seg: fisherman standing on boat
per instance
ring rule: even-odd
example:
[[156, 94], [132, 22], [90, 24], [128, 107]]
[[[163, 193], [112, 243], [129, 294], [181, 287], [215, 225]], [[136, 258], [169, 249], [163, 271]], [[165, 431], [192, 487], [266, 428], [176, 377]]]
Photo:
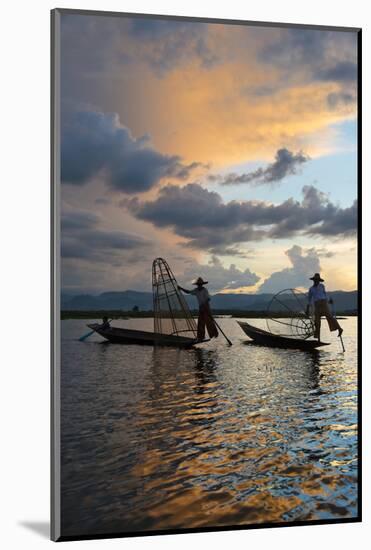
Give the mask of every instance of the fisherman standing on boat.
[[200, 277], [192, 284], [197, 285], [195, 289], [191, 290], [184, 289], [178, 285], [178, 289], [187, 294], [195, 295], [198, 301], [199, 307], [199, 311], [197, 331], [197, 338], [201, 341], [205, 339], [205, 325], [206, 327], [210, 338], [217, 337], [218, 335], [218, 331], [214, 321], [212, 315], [209, 303], [210, 301], [210, 296], [208, 290], [203, 286], [209, 283]]
[[100, 326], [101, 329], [107, 329], [111, 328], [110, 325], [110, 323], [107, 316], [105, 316], [102, 318], [102, 322]]
[[330, 331], [338, 330], [338, 336], [340, 337], [343, 331], [336, 318], [331, 312], [328, 303], [333, 304], [332, 299], [328, 299], [325, 287], [322, 283], [324, 282], [319, 273], [315, 273], [313, 277], [309, 279], [313, 281], [313, 286], [309, 288], [308, 295], [308, 304], [306, 310], [307, 315], [309, 315], [309, 310], [310, 306], [314, 306], [315, 330], [315, 336], [320, 340], [321, 317], [325, 316], [327, 320]]

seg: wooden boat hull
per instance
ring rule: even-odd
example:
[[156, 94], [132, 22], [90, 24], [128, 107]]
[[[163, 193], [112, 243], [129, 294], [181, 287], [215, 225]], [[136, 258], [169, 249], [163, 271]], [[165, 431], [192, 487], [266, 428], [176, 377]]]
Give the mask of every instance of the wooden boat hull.
[[263, 346], [287, 349], [298, 349], [310, 351], [323, 346], [330, 345], [327, 343], [315, 340], [309, 340], [297, 339], [275, 335], [244, 322], [237, 321], [238, 323], [245, 334], [251, 338], [255, 343]]
[[193, 346], [198, 341], [195, 339], [181, 336], [169, 335], [165, 335], [149, 332], [130, 329], [125, 329], [117, 327], [104, 328], [99, 324], [90, 324], [86, 325], [107, 340], [112, 343], [131, 345], [166, 346], [173, 347], [188, 348]]

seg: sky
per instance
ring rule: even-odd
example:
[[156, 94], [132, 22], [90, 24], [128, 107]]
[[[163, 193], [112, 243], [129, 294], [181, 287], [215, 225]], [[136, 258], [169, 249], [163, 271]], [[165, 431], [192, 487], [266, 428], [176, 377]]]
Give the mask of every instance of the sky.
[[287, 287], [306, 288], [313, 273], [320, 271], [329, 290], [355, 290], [357, 279], [357, 32], [222, 24], [150, 18], [65, 14], [61, 15], [61, 227], [62, 291], [69, 294], [127, 290], [151, 290], [151, 262], [158, 256], [166, 258], [181, 286], [189, 286], [198, 275], [208, 280], [210, 292], [244, 293], [275, 292]]

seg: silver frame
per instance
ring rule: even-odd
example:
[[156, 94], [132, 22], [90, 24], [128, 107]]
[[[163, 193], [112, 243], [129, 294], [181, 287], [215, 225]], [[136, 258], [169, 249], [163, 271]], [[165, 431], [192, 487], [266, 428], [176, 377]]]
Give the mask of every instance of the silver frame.
[[51, 15], [51, 305], [52, 309], [51, 322], [51, 470], [51, 524], [50, 535], [52, 540], [57, 541], [61, 536], [61, 510], [60, 501], [61, 497], [60, 484], [61, 479], [60, 468], [60, 378], [61, 374], [60, 365], [60, 322], [60, 205], [60, 70], [60, 15], [59, 10], [52, 10]]

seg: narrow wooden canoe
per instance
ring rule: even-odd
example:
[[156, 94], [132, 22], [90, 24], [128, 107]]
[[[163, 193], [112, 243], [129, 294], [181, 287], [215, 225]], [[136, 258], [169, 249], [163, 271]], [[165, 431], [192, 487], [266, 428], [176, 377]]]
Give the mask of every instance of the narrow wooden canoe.
[[167, 346], [175, 347], [188, 348], [199, 342], [195, 339], [181, 336], [169, 335], [163, 335], [156, 333], [149, 332], [130, 329], [125, 329], [116, 327], [104, 328], [99, 324], [88, 324], [87, 326], [112, 343], [126, 344]]
[[330, 344], [316, 340], [311, 340], [297, 339], [275, 335], [244, 322], [237, 321], [240, 326], [246, 335], [248, 335], [255, 343], [263, 346], [290, 349], [313, 350], [319, 347], [328, 345]]

